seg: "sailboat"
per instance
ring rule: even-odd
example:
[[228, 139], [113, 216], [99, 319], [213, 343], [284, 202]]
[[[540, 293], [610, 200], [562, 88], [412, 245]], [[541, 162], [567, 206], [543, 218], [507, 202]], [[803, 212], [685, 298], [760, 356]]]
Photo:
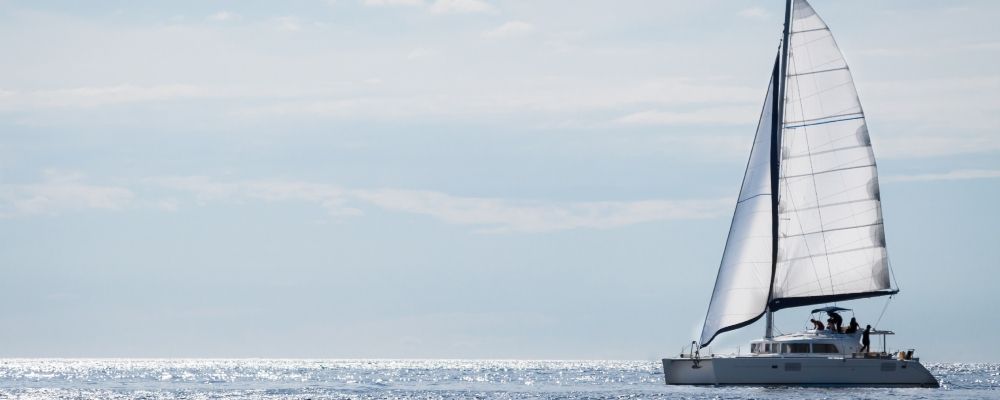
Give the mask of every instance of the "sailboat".
[[[887, 257], [876, 165], [865, 118], [849, 68], [826, 23], [806, 0], [786, 0], [782, 41], [777, 55], [700, 339], [691, 343], [690, 352], [662, 360], [666, 384], [731, 385], [937, 386], [938, 382], [910, 351], [893, 353], [862, 347], [863, 336], [876, 343], [894, 332], [869, 329], [810, 329], [796, 333], [775, 335], [771, 316], [781, 310], [896, 294]], [[703, 356], [699, 353], [719, 335], [751, 324], [765, 318], [765, 337], [751, 342], [749, 354]], [[849, 311], [843, 307], [829, 306], [811, 310], [816, 314], [829, 316]]]

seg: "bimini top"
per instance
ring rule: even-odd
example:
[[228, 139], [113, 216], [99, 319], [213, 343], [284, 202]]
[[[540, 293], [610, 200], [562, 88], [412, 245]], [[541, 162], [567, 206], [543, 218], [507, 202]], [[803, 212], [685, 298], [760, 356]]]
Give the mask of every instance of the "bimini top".
[[827, 306], [829, 307], [825, 307], [811, 310], [811, 313], [816, 313], [825, 312], [827, 313], [841, 311], [852, 311], [851, 309], [841, 308], [843, 307], [831, 306]]

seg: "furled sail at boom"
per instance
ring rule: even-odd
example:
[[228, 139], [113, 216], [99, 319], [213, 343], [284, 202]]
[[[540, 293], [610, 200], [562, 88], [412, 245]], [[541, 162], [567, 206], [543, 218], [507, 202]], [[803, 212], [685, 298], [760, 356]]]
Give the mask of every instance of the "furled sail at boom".
[[[707, 345], [720, 333], [750, 324], [767, 312], [783, 308], [893, 294], [885, 246], [876, 165], [863, 113], [850, 71], [828, 27], [805, 0], [794, 0], [788, 20], [787, 58], [776, 63], [754, 142], [701, 337], [701, 346]], [[772, 169], [777, 164], [777, 203], [773, 204]], [[782, 109], [773, 112], [774, 90], [783, 95]], [[778, 122], [774, 114], [780, 114], [782, 121], [780, 134], [770, 134]], [[771, 252], [776, 242], [777, 254]]]

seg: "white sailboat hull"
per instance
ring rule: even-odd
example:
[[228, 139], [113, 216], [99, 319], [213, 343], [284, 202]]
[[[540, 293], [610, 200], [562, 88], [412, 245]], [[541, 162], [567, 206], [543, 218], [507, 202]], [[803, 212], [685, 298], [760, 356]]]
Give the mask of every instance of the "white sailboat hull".
[[898, 387], [938, 387], [938, 382], [917, 359], [901, 360], [883, 358], [799, 357], [740, 356], [704, 358], [697, 360], [689, 358], [662, 359], [666, 383], [674, 385], [777, 385], [800, 386], [875, 386]]

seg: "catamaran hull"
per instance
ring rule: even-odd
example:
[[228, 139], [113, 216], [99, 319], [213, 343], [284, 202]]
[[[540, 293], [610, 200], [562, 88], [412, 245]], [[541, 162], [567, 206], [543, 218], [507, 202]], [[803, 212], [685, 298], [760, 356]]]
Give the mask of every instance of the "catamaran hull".
[[670, 385], [777, 385], [800, 386], [873, 386], [896, 387], [939, 387], [938, 382], [918, 360], [894, 360], [888, 359], [789, 357], [781, 358], [759, 357], [726, 357], [695, 360], [688, 358], [662, 359], [666, 383]]

